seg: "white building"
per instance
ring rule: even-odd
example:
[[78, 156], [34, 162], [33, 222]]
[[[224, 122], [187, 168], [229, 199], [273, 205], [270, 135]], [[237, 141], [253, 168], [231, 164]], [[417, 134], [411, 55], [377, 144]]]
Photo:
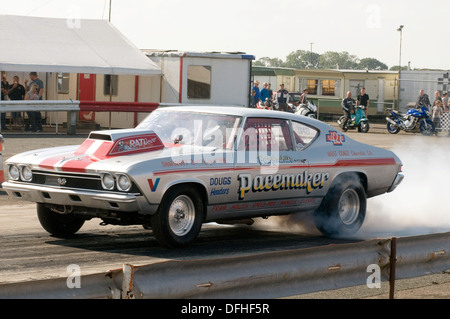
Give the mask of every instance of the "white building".
[[207, 53], [171, 51], [144, 50], [148, 57], [157, 65], [161, 68], [163, 74], [161, 84], [161, 88], [160, 103], [167, 103], [196, 104], [243, 106], [249, 106], [251, 74], [251, 66], [254, 56], [241, 53]]

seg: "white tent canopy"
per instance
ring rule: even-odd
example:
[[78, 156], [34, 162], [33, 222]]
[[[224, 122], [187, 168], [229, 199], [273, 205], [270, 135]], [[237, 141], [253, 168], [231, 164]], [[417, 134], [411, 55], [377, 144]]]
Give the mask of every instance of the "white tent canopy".
[[109, 22], [102, 20], [93, 20], [85, 19], [77, 20], [0, 15], [0, 71], [8, 71], [27, 72], [31, 71], [40, 72], [56, 72], [79, 73], [145, 75], [158, 75], [162, 73], [160, 68], [143, 53], [131, 43]]

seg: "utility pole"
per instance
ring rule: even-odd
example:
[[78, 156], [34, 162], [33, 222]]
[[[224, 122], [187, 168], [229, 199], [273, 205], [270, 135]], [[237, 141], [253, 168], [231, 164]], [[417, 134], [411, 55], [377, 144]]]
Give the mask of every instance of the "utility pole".
[[312, 69], [313, 64], [312, 63], [312, 48], [314, 43], [310, 43], [310, 65]]
[[109, 17], [108, 21], [111, 22], [111, 12], [112, 0], [110, 0], [109, 3]]
[[400, 25], [398, 29], [396, 30], [400, 32], [400, 41], [399, 58], [399, 62], [398, 79], [398, 109], [400, 112], [400, 89], [401, 81], [400, 83], [401, 71], [401, 59], [402, 41], [402, 30], [404, 27], [404, 25]]

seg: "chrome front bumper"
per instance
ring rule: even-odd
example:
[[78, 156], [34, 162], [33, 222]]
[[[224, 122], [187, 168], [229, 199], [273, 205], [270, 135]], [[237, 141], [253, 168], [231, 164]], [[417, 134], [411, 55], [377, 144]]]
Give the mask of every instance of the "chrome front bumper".
[[9, 196], [14, 199], [39, 203], [45, 203], [58, 205], [77, 206], [115, 211], [138, 212], [144, 214], [150, 214], [156, 211], [155, 205], [150, 205], [144, 196], [132, 194], [109, 193], [97, 191], [50, 187], [46, 186], [11, 182], [5, 182], [2, 186]]

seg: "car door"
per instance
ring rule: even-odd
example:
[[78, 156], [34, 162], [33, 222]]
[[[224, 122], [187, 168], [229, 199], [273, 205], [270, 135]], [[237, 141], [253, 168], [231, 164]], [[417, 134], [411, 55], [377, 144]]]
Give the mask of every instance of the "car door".
[[272, 213], [286, 211], [300, 204], [307, 191], [308, 167], [308, 160], [304, 148], [298, 149], [298, 142], [294, 138], [291, 121], [287, 119], [254, 117], [247, 118], [243, 132], [240, 137], [238, 145], [235, 170], [237, 178], [237, 198], [241, 208], [249, 211], [256, 210], [266, 210]]

